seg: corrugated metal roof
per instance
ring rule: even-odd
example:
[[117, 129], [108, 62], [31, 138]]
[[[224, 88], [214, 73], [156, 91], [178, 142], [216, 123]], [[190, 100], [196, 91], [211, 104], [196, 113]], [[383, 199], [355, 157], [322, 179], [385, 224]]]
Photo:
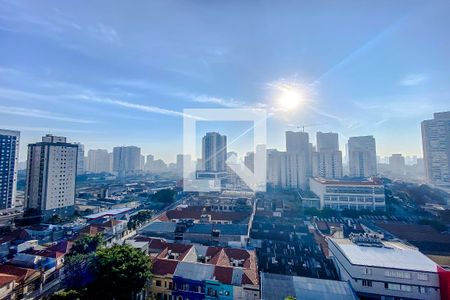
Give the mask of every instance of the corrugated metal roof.
[[357, 300], [357, 297], [347, 282], [320, 279], [285, 275], [265, 273], [261, 273], [261, 282], [262, 300], [276, 300], [283, 299], [288, 296], [293, 296], [297, 299], [308, 300], [314, 300], [318, 299], [325, 300]]
[[193, 226], [189, 227], [186, 231], [186, 232], [191, 233], [208, 234], [212, 232], [212, 230], [219, 230], [221, 234], [232, 235], [246, 235], [247, 233], [247, 225], [243, 224], [194, 224]]
[[144, 232], [142, 233], [149, 232], [174, 232], [177, 226], [177, 224], [173, 222], [154, 222], [150, 224], [139, 230], [139, 232]]
[[214, 272], [215, 266], [206, 264], [197, 263], [183, 262], [179, 262], [173, 276], [177, 276], [197, 281], [210, 280], [214, 278]]

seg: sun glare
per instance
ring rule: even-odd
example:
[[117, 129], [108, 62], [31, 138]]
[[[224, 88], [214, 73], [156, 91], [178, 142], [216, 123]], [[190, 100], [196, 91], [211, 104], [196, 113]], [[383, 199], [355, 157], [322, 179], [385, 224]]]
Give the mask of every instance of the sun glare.
[[293, 87], [286, 87], [282, 89], [281, 89], [280, 93], [281, 93], [278, 99], [278, 103], [280, 107], [281, 108], [285, 110], [292, 110], [296, 108], [303, 102], [304, 98], [302, 94], [297, 88]]

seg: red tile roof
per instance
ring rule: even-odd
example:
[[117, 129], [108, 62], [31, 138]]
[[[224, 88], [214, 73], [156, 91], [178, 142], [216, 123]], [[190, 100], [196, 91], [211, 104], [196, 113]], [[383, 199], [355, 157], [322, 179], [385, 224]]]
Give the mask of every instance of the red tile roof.
[[242, 278], [242, 284], [245, 284], [258, 285], [259, 283], [258, 273], [257, 270], [251, 269], [244, 269], [244, 274]]
[[174, 260], [160, 259], [156, 259], [154, 260], [153, 261], [152, 270], [152, 274], [162, 276], [174, 273], [176, 268], [178, 264], [178, 261]]
[[54, 258], [55, 259], [64, 256], [65, 253], [60, 252], [56, 251], [52, 251], [47, 249], [39, 250], [29, 249], [24, 252], [24, 253], [31, 254], [44, 257]]
[[93, 225], [89, 225], [81, 229], [80, 233], [83, 234], [91, 235], [95, 235], [99, 233], [101, 233], [106, 230], [102, 227], [97, 226]]
[[157, 257], [160, 258], [166, 258], [169, 252], [172, 254], [178, 254], [178, 256], [177, 260], [182, 261], [192, 248], [194, 246], [192, 245], [183, 244], [167, 243], [164, 248]]
[[166, 248], [167, 244], [163, 239], [146, 237], [144, 236], [138, 236], [133, 239], [136, 241], [141, 241], [148, 242], [149, 244], [149, 248], [152, 249], [157, 249], [164, 250], [162, 249]]
[[10, 242], [16, 240], [27, 240], [31, 239], [31, 236], [26, 230], [22, 229], [18, 229], [14, 231], [9, 233], [3, 234], [1, 238], [0, 236], [0, 244], [7, 242]]
[[375, 221], [376, 225], [386, 230], [400, 238], [410, 241], [434, 242], [443, 243], [450, 243], [450, 235], [440, 233], [429, 225], [425, 225], [405, 223], [401, 222], [389, 221]]
[[60, 241], [53, 245], [47, 248], [47, 250], [60, 252], [66, 254], [69, 252], [72, 247], [73, 243], [73, 241], [63, 240], [64, 241]]
[[225, 249], [221, 249], [214, 257], [213, 256], [209, 262], [211, 264], [221, 266], [230, 266], [230, 258], [229, 258], [224, 250]]
[[2, 287], [10, 283], [15, 281], [17, 277], [13, 275], [5, 274], [1, 274], [0, 272], [0, 287]]
[[21, 282], [26, 280], [34, 274], [38, 272], [37, 271], [32, 269], [18, 267], [13, 265], [7, 264], [3, 264], [5, 265], [0, 265], [0, 273], [10, 275], [16, 276], [17, 277], [16, 281]]
[[232, 282], [233, 271], [233, 267], [217, 266], [216, 265], [214, 272], [214, 276], [216, 279], [218, 281], [225, 284], [231, 284]]

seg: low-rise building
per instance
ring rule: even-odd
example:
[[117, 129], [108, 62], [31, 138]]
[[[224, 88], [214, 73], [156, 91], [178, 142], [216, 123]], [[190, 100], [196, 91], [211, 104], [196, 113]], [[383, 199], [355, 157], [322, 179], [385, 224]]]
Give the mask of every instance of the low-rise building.
[[220, 299], [224, 300], [239, 299], [260, 300], [258, 271], [255, 251], [233, 248], [212, 247], [199, 245], [170, 243], [157, 239], [157, 243], [153, 243], [153, 239], [144, 237], [136, 237], [136, 241], [145, 241], [149, 243], [149, 251], [153, 261], [151, 291], [150, 299], [188, 299], [192, 300], [201, 299]]
[[310, 190], [320, 198], [320, 209], [326, 208], [330, 208], [338, 210], [350, 209], [363, 210], [385, 210], [385, 194], [383, 182], [376, 178], [360, 178], [338, 179], [310, 178]]
[[284, 299], [290, 296], [294, 297], [295, 299], [308, 300], [324, 299], [343, 300], [355, 300], [359, 299], [354, 292], [348, 282], [339, 281], [295, 276], [266, 273], [261, 273], [261, 299], [266, 300], [275, 300]]
[[438, 270], [438, 266], [427, 257], [414, 248], [398, 242], [386, 242], [373, 235], [352, 235], [347, 239], [328, 238], [329, 253], [335, 264], [341, 280], [348, 281], [359, 296], [369, 299], [448, 299], [448, 295], [441, 294]]

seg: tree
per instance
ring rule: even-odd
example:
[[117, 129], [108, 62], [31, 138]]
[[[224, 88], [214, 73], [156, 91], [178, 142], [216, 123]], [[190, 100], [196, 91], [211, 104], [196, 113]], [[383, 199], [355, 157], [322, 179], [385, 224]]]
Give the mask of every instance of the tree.
[[293, 296], [287, 296], [287, 298], [286, 296], [284, 300], [295, 300], [297, 299]]
[[148, 210], [138, 212], [136, 215], [132, 215], [129, 220], [127, 224], [128, 229], [134, 229], [139, 226], [151, 219], [153, 214], [152, 215], [152, 211]]
[[48, 222], [51, 224], [58, 224], [62, 222], [62, 220], [61, 216], [57, 214], [53, 214], [51, 218], [50, 218]]
[[127, 245], [115, 245], [110, 248], [100, 248], [96, 251], [95, 256], [90, 266], [90, 270], [94, 279], [92, 283], [88, 288], [88, 295], [94, 299], [134, 299], [137, 293], [141, 291], [146, 283], [151, 278], [151, 262], [149, 257], [139, 250]]
[[60, 291], [54, 294], [47, 299], [51, 300], [79, 300], [84, 299], [83, 291], [81, 291], [70, 289], [71, 290], [66, 290]]
[[153, 201], [161, 203], [169, 204], [175, 201], [175, 191], [171, 189], [164, 189], [157, 192], [153, 195]]
[[67, 286], [73, 288], [80, 288], [85, 286], [92, 281], [92, 276], [89, 269], [89, 266], [93, 258], [95, 252], [103, 243], [103, 238], [101, 234], [98, 234], [94, 236], [85, 235], [75, 241], [69, 253], [65, 256], [64, 267], [64, 275], [65, 273], [64, 281]]
[[97, 250], [98, 247], [103, 244], [103, 236], [100, 234], [98, 234], [94, 236], [86, 235], [81, 237], [75, 241], [68, 255], [70, 255], [68, 256], [80, 254], [85, 255], [91, 253], [92, 253]]
[[64, 280], [65, 286], [70, 288], [79, 289], [84, 287], [92, 282], [93, 278], [89, 267], [94, 257], [94, 253], [89, 254], [80, 254], [66, 255], [64, 263]]

